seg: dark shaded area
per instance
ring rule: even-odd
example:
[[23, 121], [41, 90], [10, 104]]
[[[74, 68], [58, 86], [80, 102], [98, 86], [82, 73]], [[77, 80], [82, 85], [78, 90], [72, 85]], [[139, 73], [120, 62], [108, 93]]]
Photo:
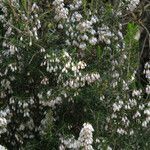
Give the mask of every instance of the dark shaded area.
[[144, 6], [143, 11], [141, 16], [142, 26], [143, 30], [142, 30], [139, 42], [140, 54], [140, 59], [139, 66], [137, 72], [137, 76], [138, 86], [140, 86], [145, 87], [148, 83], [148, 82], [143, 72], [144, 71], [144, 67], [146, 62], [150, 61], [150, 33], [149, 35], [150, 29], [150, 11], [148, 10], [150, 6], [148, 6], [150, 2], [146, 1], [145, 0], [145, 4], [143, 1], [143, 8]]

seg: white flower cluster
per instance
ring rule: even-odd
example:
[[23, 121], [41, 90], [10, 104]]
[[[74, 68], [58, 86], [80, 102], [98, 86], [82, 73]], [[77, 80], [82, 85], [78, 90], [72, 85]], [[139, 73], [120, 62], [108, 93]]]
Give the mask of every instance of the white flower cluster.
[[[105, 148], [103, 147], [105, 147], [106, 150], [112, 150], [112, 148], [107, 144], [105, 143], [109, 142], [103, 137], [99, 137], [101, 138], [96, 138], [95, 143], [97, 144], [97, 148], [96, 146], [97, 150], [101, 150]], [[103, 146], [104, 144], [105, 146]], [[106, 145], [107, 145], [108, 146], [106, 146]]]
[[128, 9], [131, 11], [133, 11], [137, 6], [140, 2], [140, 0], [126, 0], [126, 1], [128, 4]]
[[150, 85], [147, 85], [146, 88], [146, 92], [149, 96], [150, 94]]
[[105, 42], [107, 44], [111, 44], [111, 38], [114, 37], [114, 34], [111, 32], [109, 27], [105, 25], [101, 25], [103, 26], [100, 28], [98, 28], [99, 38], [99, 39], [101, 42]]
[[145, 127], [149, 127], [150, 123], [150, 102], [148, 102], [147, 105], [146, 109], [144, 111], [145, 116], [146, 114], [146, 119], [142, 122], [142, 126]]
[[123, 106], [124, 105], [123, 101], [120, 100], [118, 103], [116, 101], [113, 105], [113, 110], [114, 112], [119, 111], [120, 111], [120, 110]]
[[62, 102], [62, 97], [64, 96], [57, 96], [59, 97], [55, 97], [55, 98], [48, 101], [41, 101], [41, 103], [43, 106], [47, 106], [53, 109], [57, 108], [56, 107], [56, 105], [60, 105]]
[[[14, 91], [12, 85], [16, 82], [15, 73], [20, 74], [24, 69], [24, 65], [22, 61], [24, 58], [22, 50], [26, 49], [26, 45], [23, 45], [22, 49], [20, 49], [8, 40], [7, 39], [11, 38], [14, 34], [15, 30], [19, 33], [20, 42], [21, 44], [29, 42], [29, 46], [32, 46], [32, 39], [39, 40], [38, 31], [41, 27], [41, 23], [39, 19], [39, 6], [34, 2], [31, 6], [31, 13], [30, 15], [20, 9], [20, 14], [21, 20], [24, 25], [22, 29], [17, 29], [12, 28], [13, 23], [11, 19], [6, 23], [4, 22], [3, 24], [6, 30], [5, 36], [5, 40], [3, 42], [4, 53], [4, 57], [12, 60], [8, 63], [0, 73], [1, 81], [0, 98], [4, 99], [8, 96], [7, 94], [11, 95], [7, 100], [8, 112], [6, 116], [8, 124], [13, 120], [16, 120], [18, 123], [16, 131], [13, 135], [14, 141], [7, 141], [13, 145], [18, 143], [23, 144], [25, 139], [32, 139], [34, 136], [34, 132], [43, 132], [41, 126], [34, 124], [35, 118], [33, 117], [34, 109], [38, 108], [38, 113], [40, 113], [46, 108], [56, 108], [56, 105], [61, 104], [63, 99], [68, 99], [68, 101], [74, 99], [71, 97], [77, 96], [79, 88], [92, 83], [99, 80], [100, 76], [98, 73], [82, 73], [86, 66], [86, 63], [83, 61], [74, 62], [71, 56], [65, 51], [60, 55], [56, 53], [51, 54], [47, 54], [47, 50], [40, 46], [41, 49], [38, 48], [37, 54], [45, 55], [41, 63], [41, 67], [46, 73], [41, 72], [40, 79], [38, 86], [42, 87], [37, 94], [36, 99], [33, 95], [28, 97], [23, 100], [13, 97]], [[64, 8], [63, 1], [55, 1], [54, 4], [57, 8], [56, 11], [58, 15], [60, 15], [59, 19], [64, 20], [67, 16], [67, 8]], [[30, 84], [34, 83], [32, 78], [30, 72], [25, 72], [27, 78], [30, 78], [28, 83]], [[11, 131], [4, 128], [1, 132], [7, 131], [8, 138], [11, 137]], [[73, 14], [78, 21], [82, 17], [78, 14]], [[50, 82], [56, 82], [56, 87], [50, 87]], [[77, 2], [73, 7], [77, 8], [81, 4]], [[33, 65], [32, 60], [35, 55], [33, 55], [29, 64]], [[25, 94], [29, 95], [29, 89], [25, 90]], [[19, 10], [20, 5], [14, 5], [14, 9], [16, 6]], [[2, 21], [7, 19], [5, 14]], [[91, 39], [91, 43], [96, 41], [95, 39]], [[4, 61], [2, 60], [0, 54], [0, 61]], [[73, 90], [72, 95], [70, 90]], [[54, 77], [57, 78], [53, 81]], [[63, 14], [66, 10], [65, 15]], [[42, 116], [44, 119], [44, 114]], [[16, 56], [16, 59], [13, 57]], [[57, 16], [55, 19], [57, 20]], [[70, 97], [67, 95], [71, 95]], [[7, 12], [6, 10], [3, 11]], [[14, 114], [17, 113], [17, 115]], [[28, 130], [28, 132], [25, 131]]]
[[92, 74], [88, 74], [81, 76], [79, 75], [78, 77], [77, 75], [75, 79], [70, 79], [63, 84], [63, 86], [67, 88], [67, 87], [71, 87], [73, 89], [80, 87], [81, 87], [85, 86], [86, 82], [88, 84], [90, 84], [94, 82], [99, 80], [100, 79], [100, 75], [97, 73], [90, 73]]
[[142, 90], [133, 90], [132, 95], [134, 97], [136, 97], [141, 98]]
[[[51, 44], [52, 48], [43, 48], [41, 44], [45, 44], [44, 38], [38, 40], [42, 34], [39, 34], [39, 30], [45, 34], [41, 29], [41, 18], [47, 16], [47, 12], [41, 15], [39, 6], [35, 3], [31, 3], [30, 8], [31, 12], [26, 13], [26, 11], [20, 9], [20, 4], [13, 0], [13, 7], [14, 11], [19, 12], [18, 16], [22, 23], [18, 22], [18, 26], [23, 24], [20, 29], [15, 26], [14, 21], [11, 17], [7, 16], [8, 13], [6, 8], [0, 3], [0, 7], [4, 14], [0, 16], [3, 26], [6, 31], [3, 39], [3, 51], [0, 55], [0, 63], [3, 66], [0, 72], [0, 81], [1, 85], [0, 90], [0, 98], [6, 107], [0, 113], [4, 114], [0, 116], [0, 131], [1, 137], [7, 135], [6, 140], [12, 145], [23, 144], [25, 140], [34, 138], [35, 133], [44, 134], [43, 127], [46, 122], [45, 114], [48, 114], [45, 110], [49, 109], [55, 112], [58, 105], [63, 105], [63, 102], [74, 102], [75, 98], [79, 93], [82, 88], [90, 85], [93, 83], [99, 83], [100, 77], [99, 73], [87, 70], [91, 67], [82, 60], [75, 61], [71, 55], [67, 51], [71, 50], [75, 47], [78, 50], [92, 49], [97, 51], [96, 46], [106, 45], [102, 51], [101, 60], [111, 65], [108, 69], [101, 69], [104, 71], [102, 87], [99, 92], [101, 95], [100, 102], [107, 110], [111, 112], [106, 120], [108, 120], [106, 129], [113, 132], [113, 128], [120, 135], [134, 134], [133, 126], [132, 123], [134, 122], [141, 125], [146, 128], [149, 126], [150, 118], [150, 103], [143, 101], [142, 90], [139, 89], [130, 91], [128, 77], [126, 79], [126, 68], [125, 61], [128, 55], [122, 48], [124, 46], [123, 37], [121, 26], [116, 25], [117, 29], [113, 30], [109, 24], [103, 20], [104, 14], [100, 15], [95, 11], [91, 12], [87, 6], [86, 15], [82, 9], [82, 0], [74, 0], [70, 5], [66, 5], [65, 0], [54, 0], [53, 4], [55, 15], [54, 30], [52, 29], [58, 36], [62, 32], [66, 35], [62, 38], [67, 42], [63, 45], [65, 49], [63, 52], [59, 49], [53, 49], [53, 46], [59, 47], [60, 45]], [[67, 148], [77, 150], [81, 149], [86, 150], [93, 150], [93, 133], [94, 129], [90, 123], [84, 123], [79, 135], [77, 141], [73, 135], [71, 138], [60, 138], [62, 144], [61, 144], [59, 149], [62, 150]], [[144, 73], [148, 81], [146, 92], [149, 97], [150, 91], [150, 64], [149, 62], [145, 64]], [[130, 1], [128, 6], [131, 11], [133, 11], [140, 1]], [[11, 124], [14, 120], [14, 126], [7, 130], [7, 125]], [[16, 47], [14, 40], [16, 40], [15, 37], [19, 40]], [[29, 64], [24, 64], [28, 59], [30, 59]], [[98, 63], [100, 68], [106, 66]], [[94, 90], [98, 91], [98, 87], [94, 87]], [[13, 137], [12, 142], [8, 137]], [[107, 129], [110, 125], [112, 130]], [[128, 72], [127, 74], [130, 74], [130, 66]], [[58, 116], [52, 119], [57, 120]], [[45, 36], [49, 38], [49, 34]], [[35, 74], [36, 71], [40, 74]], [[96, 70], [98, 67], [92, 69]], [[33, 45], [33, 48], [29, 47]]]
[[55, 12], [56, 14], [55, 19], [58, 21], [62, 19], [62, 20], [67, 19], [68, 15], [68, 9], [64, 7], [64, 0], [55, 0], [53, 3], [53, 4], [55, 8]]
[[[26, 21], [29, 21], [32, 25], [31, 27], [27, 25], [26, 26], [27, 29], [25, 30], [27, 30], [30, 37], [30, 39], [29, 45], [31, 46], [32, 45], [32, 41], [31, 37], [32, 39], [33, 37], [37, 40], [39, 39], [38, 35], [38, 31], [41, 27], [41, 22], [39, 18], [39, 13], [38, 15], [39, 11], [39, 8], [37, 4], [35, 3], [34, 2], [31, 8], [32, 12], [30, 12], [34, 14], [32, 15], [30, 15], [30, 17], [26, 14], [23, 13], [22, 18], [23, 19]], [[20, 40], [23, 40], [22, 36]]]
[[111, 65], [112, 65], [111, 70], [112, 73], [111, 74], [112, 79], [111, 84], [112, 88], [114, 88], [118, 87], [118, 84], [120, 80], [120, 75], [117, 69], [118, 64], [118, 60], [112, 60]]
[[128, 133], [123, 129], [122, 128], [118, 128], [117, 130], [117, 134], [118, 133], [122, 135], [123, 135]]
[[71, 10], [76, 10], [80, 8], [82, 4], [82, 0], [73, 0], [75, 1], [71, 4], [69, 6]]
[[[59, 93], [61, 94], [56, 97], [51, 99], [51, 101], [45, 101], [41, 103], [44, 105], [45, 105], [53, 107], [53, 109], [56, 104], [60, 104], [62, 100], [62, 96], [66, 98], [68, 94], [67, 95], [67, 89], [68, 91], [73, 90], [78, 90], [78, 88], [83, 87], [87, 84], [88, 86], [96, 81], [99, 81], [100, 77], [99, 73], [89, 73], [83, 74], [82, 71], [83, 70], [86, 68], [86, 64], [84, 61], [74, 62], [68, 52], [64, 51], [62, 55], [62, 59], [58, 58], [55, 53], [50, 54], [52, 55], [46, 54], [44, 57], [44, 62], [41, 63], [41, 66], [46, 66], [46, 68], [47, 72], [52, 73], [53, 73], [58, 77], [57, 80], [57, 84], [62, 86], [64, 90], [65, 88], [66, 92], [64, 91], [63, 91]], [[53, 95], [53, 90], [47, 92], [47, 96], [49, 100], [52, 95]], [[42, 80], [42, 84], [48, 85], [49, 84], [45, 77]], [[79, 92], [75, 92], [74, 95], [75, 95]]]
[[[12, 96], [9, 98], [8, 103], [8, 110], [3, 111], [8, 112], [4, 117], [8, 118], [6, 122], [11, 123], [11, 120], [17, 119], [13, 112], [16, 112], [20, 117], [25, 118], [25, 121], [21, 122], [19, 122], [18, 127], [15, 131], [19, 132], [14, 134], [14, 141], [9, 141], [14, 145], [15, 145], [17, 141], [18, 143], [23, 144], [24, 143], [24, 139], [32, 139], [34, 136], [34, 131], [41, 133], [43, 133], [43, 129], [41, 125], [37, 126], [34, 122], [35, 121], [32, 115], [33, 111], [37, 106], [39, 108], [38, 112], [48, 107], [54, 109], [57, 105], [62, 103], [62, 99], [65, 99], [72, 100], [72, 98], [67, 96], [71, 94], [70, 90], [75, 89], [77, 89], [77, 90], [73, 90], [73, 94], [71, 95], [75, 96], [78, 95], [78, 89], [79, 88], [85, 86], [86, 83], [89, 84], [99, 80], [100, 77], [98, 73], [93, 73], [83, 74], [81, 70], [85, 70], [86, 64], [84, 61], [74, 62], [71, 56], [65, 51], [59, 55], [59, 56], [54, 53], [45, 55], [42, 64], [41, 62], [41, 67], [45, 68], [45, 72], [55, 75], [58, 90], [57, 95], [54, 87], [54, 89], [49, 87], [49, 82], [52, 82], [48, 79], [51, 77], [45, 76], [41, 77], [41, 85], [38, 86], [48, 87], [46, 91], [45, 89], [46, 94], [42, 91], [38, 93], [37, 98], [31, 96], [23, 101], [21, 101]], [[1, 94], [1, 98], [3, 98], [7, 97], [6, 91], [10, 93], [11, 94], [13, 94], [13, 91], [11, 87], [11, 83], [16, 79], [12, 77], [9, 77], [11, 78], [1, 80], [1, 88], [3, 89], [0, 94]], [[8, 128], [3, 128], [3, 130], [1, 130], [1, 133], [8, 132], [7, 134], [10, 135], [12, 133], [6, 130]], [[18, 135], [18, 134], [20, 132], [24, 134]], [[29, 131], [25, 133], [24, 133], [27, 129]], [[2, 73], [1, 75], [3, 76], [6, 75]], [[30, 76], [30, 73], [27, 73], [28, 76]], [[45, 52], [43, 49], [40, 51]], [[39, 101], [36, 100], [38, 99]], [[42, 125], [42, 120], [41, 123]]]
[[93, 134], [94, 130], [91, 124], [87, 123], [85, 123], [84, 122], [83, 127], [80, 132], [78, 140], [75, 140], [74, 136], [72, 136], [72, 137], [68, 139], [60, 138], [62, 144], [60, 145], [59, 150], [65, 150], [65, 148], [68, 148], [73, 150], [77, 150], [81, 149], [86, 150], [94, 150], [92, 146], [93, 140]]
[[[89, 15], [88, 19], [86, 19], [84, 18], [82, 13], [79, 8], [82, 4], [82, 1], [74, 1], [73, 4], [68, 5], [70, 6], [69, 8], [65, 8], [63, 1], [64, 0], [55, 0], [53, 4], [54, 4], [55, 8], [55, 13], [56, 13], [55, 17], [56, 21], [59, 21], [58, 27], [60, 29], [64, 29], [68, 38], [66, 40], [66, 44], [70, 46], [71, 45], [76, 47], [82, 50], [84, 50], [89, 46], [87, 45], [92, 45], [92, 46], [96, 45], [100, 42], [108, 44], [108, 45], [111, 44], [112, 37], [114, 38], [112, 39], [117, 39], [117, 37], [110, 29], [107, 25], [103, 24], [102, 23], [101, 27], [96, 25], [96, 24], [101, 22], [100, 19], [99, 19], [96, 11], [93, 13], [88, 9], [86, 13]], [[119, 30], [118, 32], [118, 38], [120, 35], [122, 36], [121, 32]], [[63, 21], [60, 21], [62, 19], [63, 17]], [[63, 9], [63, 13], [61, 12]]]
[[59, 146], [59, 150], [65, 150], [66, 148], [74, 150], [78, 150], [80, 147], [79, 142], [76, 140], [75, 139], [73, 135], [72, 137], [65, 139], [61, 137], [60, 139], [62, 144]]
[[[30, 39], [29, 44], [31, 47], [32, 43], [32, 38], [35, 38], [37, 40], [39, 39], [38, 35], [38, 31], [41, 27], [41, 24], [38, 13], [39, 9], [39, 8], [36, 3], [33, 3], [32, 7], [31, 5], [31, 10], [30, 15], [25, 13], [24, 11], [20, 12], [22, 22], [25, 23], [24, 29], [23, 27], [20, 31], [20, 29], [13, 26], [12, 27], [13, 23], [11, 17], [7, 22], [7, 8], [5, 11], [5, 9], [3, 10], [4, 14], [2, 15], [3, 19], [1, 20], [5, 29], [6, 29], [5, 36], [6, 39], [11, 36], [14, 35], [14, 29], [16, 29], [19, 33], [24, 32], [26, 34], [28, 34]], [[5, 49], [4, 53], [8, 55], [9, 54], [14, 55], [14, 54], [17, 50], [18, 52], [17, 47], [16, 47], [8, 42], [9, 41], [5, 40], [3, 42], [3, 47], [7, 48], [8, 49], [8, 53]], [[21, 6], [20, 5], [18, 2], [14, 1], [14, 9], [20, 9]], [[24, 39], [23, 34], [22, 34], [20, 38], [20, 41], [23, 41]], [[0, 8], [5, 8], [5, 6], [3, 4]]]
[[93, 133], [92, 133], [94, 130], [91, 124], [87, 123], [85, 123], [84, 122], [83, 127], [80, 132], [78, 140], [80, 144], [80, 147], [84, 149], [85, 150], [93, 150], [92, 144], [93, 142]]
[[[9, 129], [8, 131], [7, 128], [7, 124], [11, 123], [13, 119], [14, 120], [18, 121], [21, 118], [16, 118], [16, 115], [14, 115], [14, 112], [16, 112], [18, 116], [19, 116], [25, 120], [19, 123], [17, 127], [16, 129], [15, 126], [16, 125], [14, 122], [14, 127], [16, 131], [13, 135], [13, 139], [11, 142], [9, 138], [9, 142], [13, 145], [17, 144], [18, 143], [23, 144], [24, 142], [23, 138], [28, 139], [32, 139], [34, 136], [33, 132], [35, 131], [39, 131], [43, 130], [41, 128], [36, 126], [34, 123], [32, 116], [32, 111], [29, 109], [33, 109], [35, 107], [33, 98], [32, 97], [28, 100], [24, 101], [21, 101], [12, 97], [11, 97], [8, 103], [9, 103], [7, 107], [5, 109], [0, 111], [1, 116], [3, 116], [0, 119], [0, 130], [2, 137], [5, 131], [8, 136], [12, 136], [12, 134]], [[7, 122], [6, 120], [5, 118], [7, 118]], [[41, 109], [43, 108], [42, 106]], [[23, 133], [25, 134], [22, 134]]]
[[0, 145], [0, 150], [7, 150], [4, 146]]
[[146, 77], [150, 83], [150, 62], [148, 62], [145, 64], [145, 68], [144, 73], [146, 76]]
[[[97, 37], [96, 36], [96, 30], [94, 29], [94, 25], [97, 21], [97, 17], [92, 15], [91, 20], [83, 20], [82, 14], [78, 13], [80, 12], [76, 12], [72, 15], [71, 19], [68, 19], [68, 24], [67, 22], [66, 27], [68, 30], [66, 32], [67, 37], [68, 35], [68, 40], [67, 38], [66, 42], [68, 45], [72, 45], [79, 48], [83, 50], [87, 48], [88, 44], [92, 45], [96, 45], [98, 41]], [[76, 27], [75, 25], [76, 23]]]
[[0, 117], [0, 137], [2, 133], [6, 132], [7, 121], [4, 117]]
[[[144, 73], [146, 78], [148, 82], [147, 86], [146, 84], [146, 89], [145, 90], [149, 97], [150, 93], [150, 62], [148, 62], [145, 64]], [[146, 117], [145, 121], [142, 122], [142, 126], [144, 127], [148, 127], [148, 126], [150, 122], [150, 103], [148, 100], [147, 107], [145, 107], [144, 113], [146, 116]]]
[[149, 96], [150, 94], [150, 62], [147, 62], [145, 65], [144, 73], [146, 78], [148, 81], [148, 83], [146, 88], [146, 92]]

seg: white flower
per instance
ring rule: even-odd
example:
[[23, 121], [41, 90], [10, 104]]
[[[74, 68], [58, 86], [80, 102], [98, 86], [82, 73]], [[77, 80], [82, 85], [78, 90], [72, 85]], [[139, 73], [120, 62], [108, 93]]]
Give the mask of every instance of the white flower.
[[88, 40], [89, 39], [87, 35], [85, 33], [82, 37], [81, 35], [81, 39], [84, 40]]
[[66, 44], [70, 46], [71, 44], [71, 43], [67, 38], [66, 43]]
[[141, 115], [138, 110], [135, 115], [134, 114], [133, 119], [139, 117], [141, 117]]
[[87, 66], [85, 62], [81, 61], [79, 61], [77, 65], [78, 70], [79, 69], [83, 69]]
[[89, 42], [91, 45], [95, 45], [97, 42], [97, 38], [93, 37], [89, 40]]
[[91, 124], [87, 123], [85, 123], [84, 122], [83, 127], [80, 132], [78, 140], [75, 140], [74, 136], [71, 137], [67, 139], [64, 139], [62, 136], [60, 139], [62, 144], [60, 145], [59, 150], [64, 150], [66, 148], [77, 150], [81, 149], [88, 150], [94, 150], [92, 146], [93, 140], [93, 133], [92, 133], [94, 130]]
[[149, 96], [150, 94], [150, 85], [147, 85], [146, 90], [146, 92]]
[[63, 25], [62, 24], [58, 24], [58, 29], [63, 29]]
[[84, 50], [85, 48], [86, 50], [86, 44], [85, 43], [81, 43], [79, 46], [79, 48]]
[[150, 109], [146, 109], [145, 111], [144, 109], [144, 114], [148, 114], [146, 115], [150, 116]]
[[6, 119], [1, 117], [0, 118], [0, 127], [6, 125], [7, 123]]
[[109, 146], [108, 145], [107, 150], [111, 150], [113, 149]]
[[80, 134], [78, 140], [80, 143], [80, 145], [85, 146], [85, 150], [86, 148], [86, 147], [90, 146], [93, 142], [93, 137], [92, 133], [94, 130], [91, 124], [87, 123], [85, 123], [84, 122], [83, 127], [80, 132]]
[[92, 16], [91, 21], [92, 23], [96, 23], [98, 20], [97, 16]]
[[101, 29], [100, 27], [98, 31], [99, 35], [99, 40], [106, 43], [106, 44], [110, 44], [111, 43], [110, 39], [113, 35], [108, 26], [102, 25]]
[[143, 127], [147, 127], [147, 121], [143, 121], [142, 124]]
[[113, 105], [113, 110], [114, 112], [118, 111], [122, 108], [122, 104], [117, 103], [119, 104], [115, 103]]
[[81, 22], [77, 25], [76, 29], [77, 27], [77, 31], [78, 29], [81, 33], [87, 31], [92, 28], [92, 26], [91, 28], [92, 23], [88, 21], [83, 21], [85, 22]]
[[7, 150], [4, 146], [0, 145], [0, 150]]
[[79, 46], [78, 42], [74, 40], [73, 40], [72, 44], [75, 46]]
[[65, 1], [63, 0], [55, 0], [53, 3], [54, 6], [59, 5]]
[[64, 0], [55, 0], [53, 3], [54, 7], [55, 5], [55, 10], [56, 16], [54, 18], [58, 21], [62, 19], [64, 20], [65, 18], [66, 20], [69, 12], [68, 8], [65, 8], [64, 6], [64, 2], [63, 4]]
[[79, 21], [82, 19], [82, 15], [77, 12], [76, 12], [73, 14], [76, 20]]
[[124, 129], [120, 128], [118, 128], [117, 130], [117, 134], [118, 133], [122, 135], [127, 133]]
[[140, 2], [140, 0], [126, 0], [128, 3], [129, 1], [128, 8], [131, 12], [132, 11], [135, 9]]
[[93, 29], [89, 30], [89, 32], [93, 35], [97, 34], [95, 33], [97, 32]]
[[135, 96], [139, 97], [142, 93], [142, 90], [133, 90], [132, 94], [133, 98]]

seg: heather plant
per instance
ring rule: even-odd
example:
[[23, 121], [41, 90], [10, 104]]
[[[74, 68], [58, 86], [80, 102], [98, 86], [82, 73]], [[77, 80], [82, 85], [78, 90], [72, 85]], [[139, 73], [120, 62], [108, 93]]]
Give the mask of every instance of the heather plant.
[[146, 85], [142, 86], [136, 79], [140, 56], [139, 39], [138, 35], [140, 28], [140, 24], [128, 15], [134, 16], [134, 12], [140, 4], [139, 0], [126, 1], [118, 1], [117, 3], [93, 0], [89, 1], [85, 0], [74, 0], [70, 1], [58, 0], [45, 1], [33, 0], [30, 1], [26, 0], [21, 1], [0, 0], [1, 33], [0, 46], [0, 109], [0, 144], [9, 149], [29, 149], [33, 150], [38, 149], [63, 150], [68, 149], [79, 150], [108, 149], [148, 149], [150, 145], [149, 141], [150, 107], [150, 61], [145, 62], [143, 73]]

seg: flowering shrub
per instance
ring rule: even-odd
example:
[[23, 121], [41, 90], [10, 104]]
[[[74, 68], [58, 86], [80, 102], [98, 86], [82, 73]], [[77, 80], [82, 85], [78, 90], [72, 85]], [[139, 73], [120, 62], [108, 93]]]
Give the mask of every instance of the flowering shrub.
[[139, 29], [139, 25], [135, 22], [131, 21], [124, 17], [136, 10], [140, 2], [136, 0], [130, 1], [126, 0], [122, 2], [118, 1], [118, 5], [114, 5], [108, 2], [93, 0], [89, 2], [85, 0], [78, 0], [68, 1], [60, 0], [44, 1], [34, 0], [28, 1], [24, 0], [20, 2], [16, 0], [10, 1], [1, 0], [0, 7], [1, 28], [0, 51], [0, 81], [1, 85], [0, 90], [0, 140], [2, 145], [9, 149], [49, 149], [76, 149], [90, 150], [97, 149], [146, 149], [150, 146], [149, 139], [150, 109], [150, 61], [148, 60], [144, 65], [143, 73], [145, 85], [144, 87], [136, 80], [137, 72], [139, 49], [137, 37], [135, 37]]
[[61, 150], [65, 149], [65, 147], [69, 148], [70, 149], [81, 149], [79, 148], [87, 150], [93, 150], [93, 148], [91, 144], [93, 143], [93, 137], [92, 133], [94, 130], [92, 126], [90, 126], [92, 125], [88, 123], [84, 123], [83, 126], [83, 127], [80, 132], [78, 140], [76, 140], [75, 141], [74, 136], [72, 138], [66, 139], [60, 138], [60, 139], [62, 143], [62, 145], [60, 145], [59, 149]]

